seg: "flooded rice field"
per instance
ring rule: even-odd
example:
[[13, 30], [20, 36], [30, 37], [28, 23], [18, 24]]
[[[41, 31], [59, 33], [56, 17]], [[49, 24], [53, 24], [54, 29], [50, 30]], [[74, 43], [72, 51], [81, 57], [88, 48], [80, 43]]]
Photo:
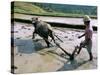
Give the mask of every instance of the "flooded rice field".
[[[30, 24], [27, 24], [18, 22], [14, 22], [14, 25], [12, 25], [12, 37], [14, 40], [14, 46], [12, 50], [14, 50], [14, 66], [16, 66], [17, 67], [14, 72], [15, 73], [26, 73], [41, 72], [45, 72], [60, 71], [77, 70], [95, 69], [97, 68], [97, 37], [97, 32], [94, 32], [93, 37], [93, 46], [92, 48], [93, 58], [94, 56], [93, 61], [88, 61], [89, 58], [87, 50], [84, 47], [78, 56], [74, 58], [76, 59], [72, 61], [71, 61], [67, 58], [70, 58], [65, 54], [64, 53], [61, 49], [57, 47], [51, 39], [50, 37], [49, 40], [54, 45], [49, 48], [46, 47], [46, 44], [44, 40], [38, 35], [36, 35], [35, 39], [32, 39], [32, 32], [34, 31], [34, 27]], [[66, 28], [62, 28], [54, 27], [53, 30], [56, 35], [61, 39], [62, 39], [63, 42], [61, 42], [55, 37], [56, 40], [67, 52], [72, 53], [75, 48], [75, 46], [79, 45], [80, 42], [84, 40], [84, 37], [80, 39], [78, 39], [78, 36], [84, 33], [84, 30], [70, 29]], [[61, 55], [64, 54], [63, 56]], [[14, 27], [14, 31], [13, 29]]]
[[[26, 19], [31, 20], [32, 17], [37, 17], [41, 20], [48, 22], [61, 23], [67, 24], [78, 25], [84, 25], [83, 20], [83, 18], [75, 18], [61, 17], [55, 17], [41, 16], [35, 16], [29, 15], [19, 14], [15, 14], [14, 17], [17, 18]], [[98, 24], [98, 20], [96, 19], [91, 19], [91, 24], [92, 26], [96, 26], [97, 28]]]

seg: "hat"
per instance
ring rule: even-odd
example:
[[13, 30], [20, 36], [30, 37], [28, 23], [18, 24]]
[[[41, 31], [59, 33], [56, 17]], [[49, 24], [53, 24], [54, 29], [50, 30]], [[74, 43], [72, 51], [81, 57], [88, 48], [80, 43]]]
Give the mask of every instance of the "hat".
[[85, 15], [83, 19], [83, 21], [90, 21], [92, 19], [87, 15]]

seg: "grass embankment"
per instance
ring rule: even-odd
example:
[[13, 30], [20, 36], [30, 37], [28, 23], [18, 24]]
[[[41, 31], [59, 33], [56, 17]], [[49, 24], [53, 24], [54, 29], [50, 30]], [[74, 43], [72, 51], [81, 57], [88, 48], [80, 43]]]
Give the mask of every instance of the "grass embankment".
[[[31, 3], [28, 3], [28, 2], [14, 2], [14, 6], [12, 6], [12, 13], [20, 13], [20, 14], [26, 14], [26, 15], [38, 15], [38, 16], [52, 16], [52, 17], [74, 17], [74, 18], [80, 18], [80, 17], [83, 17], [83, 14], [71, 14], [71, 13], [61, 13], [61, 12], [56, 12], [56, 11], [49, 12], [41, 8], [41, 7], [39, 7]], [[97, 18], [97, 16], [94, 15], [89, 15], [91, 18]], [[14, 7], [14, 9], [13, 8]], [[12, 4], [13, 5], [13, 4]]]

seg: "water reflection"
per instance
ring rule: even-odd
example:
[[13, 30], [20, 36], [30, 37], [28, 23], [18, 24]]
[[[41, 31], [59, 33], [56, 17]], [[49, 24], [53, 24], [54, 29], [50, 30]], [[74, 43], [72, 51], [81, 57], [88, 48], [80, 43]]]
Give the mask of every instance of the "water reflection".
[[21, 53], [26, 53], [27, 54], [35, 52], [38, 50], [45, 48], [45, 47], [42, 43], [33, 41], [32, 39], [15, 39], [14, 42], [15, 46], [19, 47], [18, 48], [18, 52]]

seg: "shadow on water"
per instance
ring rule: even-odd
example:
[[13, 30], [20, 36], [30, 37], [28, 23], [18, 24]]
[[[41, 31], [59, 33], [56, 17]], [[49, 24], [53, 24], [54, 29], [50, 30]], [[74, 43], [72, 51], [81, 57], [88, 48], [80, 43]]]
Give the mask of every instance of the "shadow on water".
[[65, 66], [63, 66], [59, 69], [56, 71], [65, 71], [70, 70], [74, 70], [86, 63], [88, 62], [88, 60], [80, 62], [77, 62], [77, 60], [71, 60], [73, 61], [68, 61], [63, 65]]
[[[62, 58], [66, 59], [67, 61], [66, 62], [62, 60], [57, 57], [57, 59], [55, 56], [55, 60], [56, 59], [62, 62], [63, 63], [65, 64], [59, 69], [56, 71], [63, 71], [74, 70], [83, 65], [83, 64], [87, 64], [85, 63], [89, 62], [89, 60], [85, 60], [81, 62], [78, 62], [78, 61], [74, 59], [75, 60], [70, 60], [68, 56], [66, 54], [67, 57], [61, 55], [57, 53], [52, 51], [48, 51], [49, 53], [56, 54], [56, 55], [61, 57]], [[46, 54], [48, 54], [47, 52]]]
[[61, 71], [74, 70], [83, 65], [83, 64], [87, 64], [85, 63], [89, 62], [89, 60], [81, 61], [83, 62], [78, 62], [78, 61], [74, 59], [75, 60], [71, 60], [67, 57], [60, 55], [59, 54], [55, 52], [49, 51], [49, 52], [57, 55], [69, 61], [65, 62], [64, 62], [58, 58], [56, 59], [62, 62], [63, 63], [65, 64], [59, 69], [56, 71]]
[[44, 44], [40, 42], [42, 41], [41, 40], [39, 41], [34, 41], [31, 39], [16, 39], [15, 38], [14, 43], [17, 48], [19, 53], [23, 53], [28, 54], [33, 53], [41, 49], [45, 48]]

